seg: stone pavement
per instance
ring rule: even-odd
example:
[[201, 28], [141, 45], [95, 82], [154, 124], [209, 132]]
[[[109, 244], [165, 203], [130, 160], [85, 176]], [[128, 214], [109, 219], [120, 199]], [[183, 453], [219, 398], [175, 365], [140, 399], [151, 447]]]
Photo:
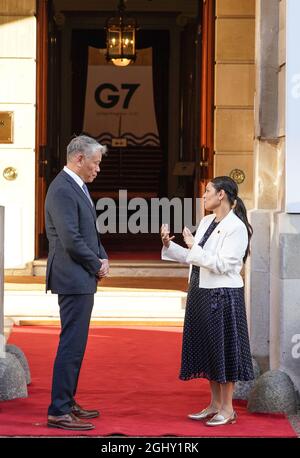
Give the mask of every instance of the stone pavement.
[[290, 422], [290, 423], [295, 431], [299, 439], [300, 437], [300, 407], [297, 413], [297, 414], [292, 415], [288, 415], [288, 419]]

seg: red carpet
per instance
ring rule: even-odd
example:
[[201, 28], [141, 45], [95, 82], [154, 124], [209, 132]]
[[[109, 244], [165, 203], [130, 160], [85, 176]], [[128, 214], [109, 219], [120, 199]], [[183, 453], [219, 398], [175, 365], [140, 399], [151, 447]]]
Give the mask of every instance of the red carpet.
[[[200, 410], [206, 406], [209, 401], [208, 381], [196, 380], [185, 382], [178, 380], [180, 357], [181, 334], [178, 328], [167, 329], [91, 328], [86, 356], [82, 369], [77, 401], [87, 408], [100, 408], [102, 414], [100, 418], [93, 420], [96, 427], [94, 431], [84, 433], [88, 436], [103, 436], [117, 434], [132, 436], [159, 436], [166, 435], [206, 437], [297, 437], [284, 415], [249, 414], [246, 409], [245, 402], [236, 402], [235, 407], [239, 416], [237, 424], [210, 428], [199, 422], [194, 422], [186, 417], [187, 413]], [[54, 327], [15, 327], [9, 342], [18, 345], [25, 353], [29, 361], [32, 375], [32, 383], [29, 389], [29, 398], [9, 401], [0, 403], [0, 436], [71, 436], [79, 433], [46, 427], [46, 412], [49, 400], [52, 366], [58, 340], [59, 329]]]

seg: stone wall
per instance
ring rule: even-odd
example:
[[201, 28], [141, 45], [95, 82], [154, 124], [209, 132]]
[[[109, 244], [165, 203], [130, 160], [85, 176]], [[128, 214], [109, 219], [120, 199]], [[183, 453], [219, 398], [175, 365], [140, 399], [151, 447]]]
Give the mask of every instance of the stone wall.
[[[0, 111], [12, 111], [14, 115], [14, 127], [13, 144], [0, 144], [0, 205], [5, 205], [6, 213], [5, 268], [23, 267], [34, 259], [35, 205], [35, 155], [36, 77], [36, 33], [35, 0], [0, 0]], [[17, 178], [12, 181], [5, 180], [3, 172], [6, 167], [14, 167], [17, 171]]]
[[257, 23], [256, 28], [256, 98], [255, 102], [254, 195], [255, 209], [250, 212], [250, 217], [254, 230], [252, 253], [247, 268], [247, 303], [250, 310], [250, 328], [252, 351], [264, 371], [268, 369], [284, 371], [290, 377], [298, 391], [300, 390], [299, 352], [300, 330], [300, 273], [299, 266], [300, 244], [300, 215], [285, 213], [285, 155], [286, 133], [285, 101], [287, 96], [285, 76], [286, 70], [286, 0], [256, 0]]
[[251, 253], [246, 270], [246, 300], [249, 313], [251, 346], [253, 355], [259, 363], [262, 370], [268, 370], [270, 363], [269, 359], [270, 349], [270, 262], [271, 236], [270, 227], [272, 212], [278, 208], [279, 182], [282, 177], [278, 175], [282, 170], [279, 160], [280, 142], [278, 135], [278, 42], [279, 18], [279, 5], [278, 0], [256, 0], [255, 60], [256, 65], [255, 86], [255, 117], [254, 168], [253, 166], [254, 182], [253, 196], [255, 209], [249, 212], [249, 218], [254, 230]]
[[253, 207], [253, 147], [254, 125], [254, 106], [255, 72], [254, 60], [255, 56], [255, 0], [216, 0], [215, 85], [215, 150], [214, 175], [229, 175], [232, 170], [236, 169], [243, 170], [246, 179], [240, 185], [240, 194], [246, 204], [248, 209]]

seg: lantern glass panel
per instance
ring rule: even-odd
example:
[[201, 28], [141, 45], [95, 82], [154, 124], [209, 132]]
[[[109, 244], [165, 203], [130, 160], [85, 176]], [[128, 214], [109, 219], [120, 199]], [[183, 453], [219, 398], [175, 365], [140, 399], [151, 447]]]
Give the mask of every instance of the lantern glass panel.
[[108, 50], [109, 54], [111, 57], [115, 56], [119, 56], [121, 53], [121, 34], [120, 30], [114, 29], [109, 29], [108, 32]]
[[134, 55], [135, 53], [135, 33], [133, 28], [131, 27], [125, 27], [123, 31], [122, 36], [123, 54], [130, 55]]

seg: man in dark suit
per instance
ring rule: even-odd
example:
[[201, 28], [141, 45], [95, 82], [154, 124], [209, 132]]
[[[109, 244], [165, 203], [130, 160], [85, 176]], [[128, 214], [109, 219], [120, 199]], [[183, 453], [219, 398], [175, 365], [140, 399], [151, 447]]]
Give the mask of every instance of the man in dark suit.
[[47, 237], [49, 242], [49, 252], [47, 266], [47, 280], [46, 291], [50, 289], [52, 293], [58, 294], [58, 301], [60, 309], [61, 331], [59, 344], [53, 370], [52, 393], [52, 399], [48, 411], [48, 426], [65, 429], [82, 431], [95, 428], [91, 422], [83, 421], [100, 416], [98, 410], [85, 410], [75, 401], [75, 397], [79, 375], [87, 341], [90, 319], [98, 280], [107, 275], [109, 269], [107, 255], [100, 241], [99, 234], [96, 227], [96, 213], [94, 205], [86, 186], [94, 180], [100, 170], [100, 163], [106, 151], [106, 147], [99, 144], [96, 140], [83, 135], [75, 138], [70, 142], [67, 148], [67, 164], [51, 183], [47, 193], [45, 205], [45, 216]]

